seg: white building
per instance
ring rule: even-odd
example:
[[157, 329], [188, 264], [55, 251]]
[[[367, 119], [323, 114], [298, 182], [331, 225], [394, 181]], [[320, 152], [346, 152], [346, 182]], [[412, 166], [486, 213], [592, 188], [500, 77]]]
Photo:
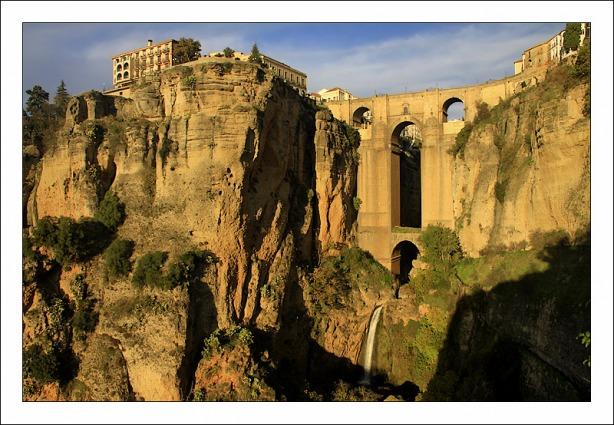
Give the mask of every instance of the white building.
[[356, 97], [352, 95], [348, 90], [337, 87], [330, 89], [323, 89], [318, 92], [323, 102], [334, 101], [341, 101], [351, 99], [355, 99]]

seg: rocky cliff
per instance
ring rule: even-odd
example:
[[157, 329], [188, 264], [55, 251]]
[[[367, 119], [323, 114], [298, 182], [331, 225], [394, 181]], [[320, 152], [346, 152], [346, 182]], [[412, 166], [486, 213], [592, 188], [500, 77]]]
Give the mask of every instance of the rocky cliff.
[[475, 256], [483, 249], [518, 245], [530, 240], [533, 233], [563, 230], [572, 235], [587, 228], [589, 221], [589, 143], [590, 121], [583, 113], [587, 83], [570, 79], [562, 68], [551, 70], [545, 81], [518, 94], [502, 103], [472, 124], [471, 130], [462, 132], [457, 139], [457, 149], [453, 172], [453, 196], [457, 230], [466, 251]]
[[[97, 301], [98, 322], [95, 333], [115, 341], [127, 366], [131, 397], [148, 400], [176, 400], [188, 397], [204, 337], [216, 329], [240, 323], [263, 332], [282, 334], [283, 311], [295, 311], [291, 285], [297, 286], [296, 266], [311, 263], [319, 257], [318, 247], [331, 243], [344, 244], [351, 242], [356, 212], [348, 214], [355, 191], [355, 163], [346, 159], [352, 153], [346, 128], [326, 113], [316, 113], [315, 107], [291, 87], [256, 65], [219, 59], [175, 67], [133, 88], [133, 100], [90, 93], [71, 99], [57, 145], [42, 158], [37, 184], [30, 197], [28, 214], [33, 223], [44, 216], [93, 217], [106, 192], [115, 192], [125, 205], [126, 220], [115, 237], [134, 240], [133, 260], [150, 251], [165, 251], [171, 259], [191, 248], [207, 250], [217, 258], [197, 285], [165, 292], [155, 289], [135, 290], [127, 278], [108, 278], [102, 257], [95, 257], [80, 266]], [[69, 286], [70, 278], [64, 267], [57, 278], [58, 289], [71, 301]], [[316, 168], [316, 145], [320, 154], [328, 158]], [[92, 358], [85, 345], [83, 353]]]

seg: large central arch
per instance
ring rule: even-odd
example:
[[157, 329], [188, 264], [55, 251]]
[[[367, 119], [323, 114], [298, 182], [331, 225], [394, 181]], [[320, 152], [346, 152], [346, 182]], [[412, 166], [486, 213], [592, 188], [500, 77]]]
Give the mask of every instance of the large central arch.
[[420, 150], [422, 142], [420, 127], [411, 119], [401, 121], [394, 126], [390, 136], [391, 156], [391, 226], [420, 228], [422, 221], [422, 195], [421, 191], [422, 181]]

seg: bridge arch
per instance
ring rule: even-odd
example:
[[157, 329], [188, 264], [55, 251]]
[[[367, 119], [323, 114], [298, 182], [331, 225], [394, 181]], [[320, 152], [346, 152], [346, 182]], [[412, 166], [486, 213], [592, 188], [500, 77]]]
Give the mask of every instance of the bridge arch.
[[420, 228], [422, 223], [422, 178], [421, 155], [422, 138], [420, 126], [410, 118], [406, 117], [395, 123], [390, 136], [391, 156], [391, 181], [391, 226]]
[[404, 240], [396, 244], [392, 251], [391, 258], [391, 271], [400, 284], [406, 284], [409, 280], [409, 274], [413, 266], [413, 261], [417, 259], [420, 254], [420, 252], [416, 244], [409, 240]]
[[450, 97], [443, 103], [442, 108], [442, 122], [447, 122], [450, 120], [455, 120], [459, 119], [464, 121], [465, 117], [466, 107], [464, 101], [458, 97]]
[[417, 127], [417, 130], [421, 132], [423, 127], [423, 123], [421, 121], [410, 115], [404, 115], [394, 120], [391, 120], [389, 127], [391, 129], [389, 132], [390, 135], [389, 140], [393, 143], [397, 143], [400, 135], [404, 128], [410, 125], [413, 125]]
[[369, 108], [365, 106], [360, 106], [355, 109], [352, 115], [352, 123], [354, 127], [365, 128], [370, 125], [372, 121], [371, 112]]

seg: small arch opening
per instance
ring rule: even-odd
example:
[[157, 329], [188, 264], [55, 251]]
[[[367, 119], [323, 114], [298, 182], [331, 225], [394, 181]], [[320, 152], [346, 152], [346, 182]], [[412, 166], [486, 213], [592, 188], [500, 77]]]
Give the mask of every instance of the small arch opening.
[[354, 112], [352, 116], [352, 122], [354, 127], [359, 128], [367, 128], [372, 122], [372, 115], [370, 110], [366, 107], [358, 107]]
[[465, 121], [465, 107], [464, 103], [460, 98], [452, 97], [444, 102], [442, 110], [443, 112], [443, 122], [460, 121]]
[[420, 253], [416, 245], [409, 241], [403, 241], [397, 244], [393, 250], [391, 260], [391, 271], [398, 282], [401, 285], [408, 283], [410, 279], [409, 275], [413, 267], [413, 263], [418, 257]]
[[128, 78], [129, 76], [129, 74], [127, 70], [125, 73], [124, 71], [123, 78]]
[[116, 70], [117, 72], [118, 70], [118, 72], [122, 70], [122, 65], [120, 64], [118, 64]]
[[117, 81], [118, 80], [121, 80], [122, 78], [122, 74], [120, 73], [119, 72], [116, 76]]
[[123, 68], [124, 70], [128, 70], [129, 66], [130, 65], [126, 62], [125, 64], [124, 62]]

